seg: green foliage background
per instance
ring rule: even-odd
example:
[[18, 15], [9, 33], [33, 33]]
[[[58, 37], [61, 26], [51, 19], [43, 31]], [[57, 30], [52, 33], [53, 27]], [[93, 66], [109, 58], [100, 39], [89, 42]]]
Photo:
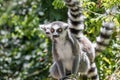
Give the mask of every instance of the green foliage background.
[[[67, 22], [67, 9], [64, 4], [62, 0], [0, 0], [0, 80], [49, 80], [48, 75], [48, 71], [52, 61], [51, 58], [51, 44], [50, 40], [46, 38], [42, 31], [41, 32], [38, 26], [38, 25], [46, 22], [50, 22], [58, 20]], [[117, 12], [114, 16], [114, 21], [116, 25], [114, 32], [111, 38], [111, 41], [109, 45], [106, 49], [105, 51], [101, 52], [99, 56], [96, 58], [96, 62], [98, 69], [100, 77], [100, 80], [108, 80], [105, 78], [110, 78], [115, 77], [118, 79], [120, 79], [120, 49], [120, 14], [118, 13], [117, 15]], [[100, 17], [101, 16], [96, 13], [103, 14], [104, 14], [105, 10], [106, 9], [110, 8], [115, 5], [118, 5], [118, 8], [120, 8], [120, 0], [81, 0], [83, 3], [83, 8], [84, 6], [83, 12], [84, 14], [87, 18], [85, 22], [86, 27], [84, 32], [86, 36], [90, 38], [90, 40], [94, 42], [99, 33], [99, 30], [101, 26], [102, 20], [105, 19], [109, 20], [110, 16], [106, 16]], [[98, 2], [100, 1], [101, 3]], [[118, 12], [120, 11], [119, 9]]]

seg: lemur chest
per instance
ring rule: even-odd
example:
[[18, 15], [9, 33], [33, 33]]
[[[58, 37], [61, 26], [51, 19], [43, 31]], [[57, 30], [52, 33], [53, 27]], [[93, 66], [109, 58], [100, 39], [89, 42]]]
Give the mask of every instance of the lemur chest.
[[58, 53], [57, 51], [58, 54], [60, 59], [65, 60], [63, 59], [67, 60], [71, 59], [73, 57], [72, 48], [72, 47], [69, 42], [64, 42], [66, 43], [59, 43], [57, 46], [58, 51], [57, 49]]
[[74, 57], [72, 51], [72, 46], [69, 41], [68, 41], [64, 43], [60, 43], [56, 46], [57, 48], [57, 52], [60, 60], [61, 59], [63, 63], [63, 64], [68, 71], [70, 71], [72, 68], [73, 61]]

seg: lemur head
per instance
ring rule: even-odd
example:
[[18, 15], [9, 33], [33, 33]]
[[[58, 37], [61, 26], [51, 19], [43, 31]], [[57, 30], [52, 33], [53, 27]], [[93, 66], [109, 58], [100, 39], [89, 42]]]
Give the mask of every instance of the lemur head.
[[50, 27], [51, 29], [51, 24], [49, 23], [47, 24], [45, 24], [39, 25], [40, 29], [44, 31], [48, 38], [49, 37], [51, 36]]
[[52, 23], [50, 31], [51, 31], [52, 36], [54, 39], [63, 38], [65, 37], [68, 30], [68, 24], [60, 21], [56, 21]]

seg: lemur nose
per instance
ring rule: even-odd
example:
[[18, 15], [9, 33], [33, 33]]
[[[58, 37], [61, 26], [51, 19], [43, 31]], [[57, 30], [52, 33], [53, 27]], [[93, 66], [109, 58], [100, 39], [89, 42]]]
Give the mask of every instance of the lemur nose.
[[50, 34], [50, 32], [46, 32], [46, 34]]
[[58, 35], [53, 35], [53, 37], [57, 38], [58, 37], [60, 36]]

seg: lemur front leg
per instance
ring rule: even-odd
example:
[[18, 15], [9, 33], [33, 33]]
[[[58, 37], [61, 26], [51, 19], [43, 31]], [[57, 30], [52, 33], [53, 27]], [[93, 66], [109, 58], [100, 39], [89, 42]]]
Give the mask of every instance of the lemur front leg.
[[64, 80], [66, 77], [66, 71], [61, 59], [60, 60], [56, 49], [56, 44], [55, 46], [56, 42], [53, 42], [53, 49], [52, 47], [53, 51], [52, 53], [53, 55], [53, 59], [55, 60], [56, 66], [57, 66], [60, 77], [59, 80]]

